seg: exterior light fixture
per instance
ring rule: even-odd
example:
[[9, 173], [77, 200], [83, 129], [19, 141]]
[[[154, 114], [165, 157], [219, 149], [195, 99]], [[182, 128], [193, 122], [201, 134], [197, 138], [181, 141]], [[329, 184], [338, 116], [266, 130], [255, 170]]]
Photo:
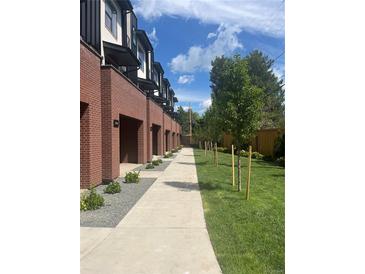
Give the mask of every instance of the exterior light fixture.
[[119, 120], [113, 120], [113, 127], [118, 128], [119, 126]]

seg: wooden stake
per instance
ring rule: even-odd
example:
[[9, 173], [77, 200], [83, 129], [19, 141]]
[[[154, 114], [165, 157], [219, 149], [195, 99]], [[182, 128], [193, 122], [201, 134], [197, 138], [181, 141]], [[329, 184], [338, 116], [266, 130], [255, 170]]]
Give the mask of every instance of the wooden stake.
[[215, 143], [216, 155], [216, 166], [218, 166], [218, 154], [217, 147], [217, 143]]
[[242, 174], [241, 161], [241, 156], [240, 154], [241, 150], [239, 146], [237, 149], [237, 158], [238, 174], [238, 192], [241, 192], [242, 184], [242, 177], [241, 172]]
[[213, 146], [213, 144], [211, 141], [211, 150], [213, 157], [212, 156], [213, 165], [215, 165], [215, 159], [216, 155], [215, 154], [215, 150]]
[[205, 158], [207, 155], [207, 143], [208, 142], [204, 141], [205, 153]]
[[232, 186], [236, 185], [235, 184], [235, 178], [234, 163], [234, 146], [232, 143]]
[[249, 200], [250, 188], [250, 183], [251, 167], [251, 162], [252, 150], [252, 146], [249, 146], [249, 150], [248, 163], [248, 173], [246, 187], [246, 200]]

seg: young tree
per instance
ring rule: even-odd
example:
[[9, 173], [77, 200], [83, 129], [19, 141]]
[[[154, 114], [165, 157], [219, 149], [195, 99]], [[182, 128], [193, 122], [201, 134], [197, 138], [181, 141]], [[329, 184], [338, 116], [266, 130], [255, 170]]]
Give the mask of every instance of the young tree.
[[238, 162], [238, 191], [242, 190], [241, 163], [240, 152], [242, 148], [242, 144], [249, 141], [259, 127], [263, 102], [262, 90], [252, 84], [249, 77], [247, 60], [243, 59], [239, 56], [234, 56], [233, 58], [217, 57], [212, 63], [212, 68], [210, 78], [212, 90], [212, 102], [216, 107], [217, 113], [222, 121], [224, 131], [232, 135], [234, 144], [237, 148]]
[[176, 118], [178, 122], [179, 122], [182, 127], [182, 132], [183, 134], [187, 134], [189, 130], [189, 121], [188, 112], [184, 111], [184, 110], [181, 105], [177, 109], [177, 114]]
[[[205, 122], [206, 126], [206, 130], [210, 140], [212, 141], [214, 146], [216, 147], [217, 143], [218, 143], [222, 140], [223, 134], [221, 120], [219, 115], [217, 111], [217, 106], [213, 103], [206, 111], [204, 115]], [[214, 153], [214, 162], [216, 166], [218, 165], [217, 152], [215, 148]]]
[[252, 84], [262, 89], [263, 93], [263, 99], [264, 103], [262, 117], [260, 124], [260, 128], [284, 127], [284, 97], [285, 91], [283, 88], [283, 80], [277, 78], [273, 71], [274, 60], [270, 59], [261, 52], [257, 50], [254, 50], [245, 58], [248, 63], [248, 71]]

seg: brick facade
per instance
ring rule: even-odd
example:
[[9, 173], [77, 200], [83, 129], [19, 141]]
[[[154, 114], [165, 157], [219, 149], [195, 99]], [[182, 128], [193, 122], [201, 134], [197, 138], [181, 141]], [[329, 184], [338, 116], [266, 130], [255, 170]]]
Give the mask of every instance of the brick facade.
[[126, 124], [122, 123], [117, 127], [113, 127], [113, 120], [119, 121], [121, 116], [136, 119], [135, 124], [137, 132], [136, 136], [137, 140], [135, 150], [137, 154], [137, 159], [132, 161], [139, 163], [146, 163], [147, 159], [147, 121], [146, 98], [145, 94], [130, 82], [127, 78], [114, 68], [110, 66], [103, 66], [101, 70], [102, 72], [102, 110], [103, 132], [103, 180], [111, 180], [119, 176], [119, 166], [121, 162], [120, 155], [120, 131], [127, 129], [131, 130], [133, 127], [131, 120], [129, 120], [129, 127], [125, 128]]
[[[87, 188], [98, 185], [103, 181], [109, 181], [119, 176], [120, 162], [130, 162], [145, 163], [151, 160], [154, 151], [161, 155], [166, 151], [166, 141], [165, 134], [168, 130], [168, 151], [179, 145], [180, 125], [175, 121], [157, 104], [149, 98], [147, 98], [145, 93], [134, 85], [131, 81], [112, 66], [101, 66], [101, 57], [81, 41], [80, 48], [80, 188]], [[113, 121], [119, 121], [119, 126], [114, 126]]]
[[80, 188], [87, 188], [91, 186], [100, 184], [102, 180], [101, 165], [102, 158], [101, 137], [101, 107], [100, 70], [101, 58], [97, 53], [90, 49], [84, 43], [80, 43]]
[[170, 116], [168, 114], [164, 113], [163, 112], [164, 120], [164, 128], [165, 142], [164, 146], [165, 152], [168, 151], [170, 151], [172, 148], [172, 127], [172, 120]]
[[147, 98], [147, 111], [148, 115], [147, 116], [149, 133], [147, 139], [148, 148], [147, 151], [148, 158], [146, 159], [151, 162], [152, 157], [154, 136], [153, 132], [154, 128], [156, 129], [156, 133], [155, 133], [157, 140], [155, 140], [157, 144], [157, 149], [158, 155], [162, 155], [164, 153], [163, 150], [163, 111], [161, 107], [149, 98]]

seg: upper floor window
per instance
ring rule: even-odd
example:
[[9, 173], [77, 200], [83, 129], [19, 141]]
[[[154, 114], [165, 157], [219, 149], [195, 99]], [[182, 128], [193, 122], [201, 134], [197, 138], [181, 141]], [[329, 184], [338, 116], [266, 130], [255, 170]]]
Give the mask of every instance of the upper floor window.
[[141, 47], [139, 45], [138, 50], [138, 58], [141, 64], [140, 67], [141, 71], [144, 72], [145, 60], [145, 54]]
[[107, 29], [109, 29], [114, 36], [117, 37], [117, 12], [115, 8], [110, 2], [111, 1], [106, 1], [105, 4], [105, 25]]
[[154, 69], [153, 72], [153, 80], [157, 83], [155, 84], [159, 84], [158, 74]]
[[136, 29], [133, 25], [132, 30], [132, 42], [135, 47], [137, 43], [136, 36]]

